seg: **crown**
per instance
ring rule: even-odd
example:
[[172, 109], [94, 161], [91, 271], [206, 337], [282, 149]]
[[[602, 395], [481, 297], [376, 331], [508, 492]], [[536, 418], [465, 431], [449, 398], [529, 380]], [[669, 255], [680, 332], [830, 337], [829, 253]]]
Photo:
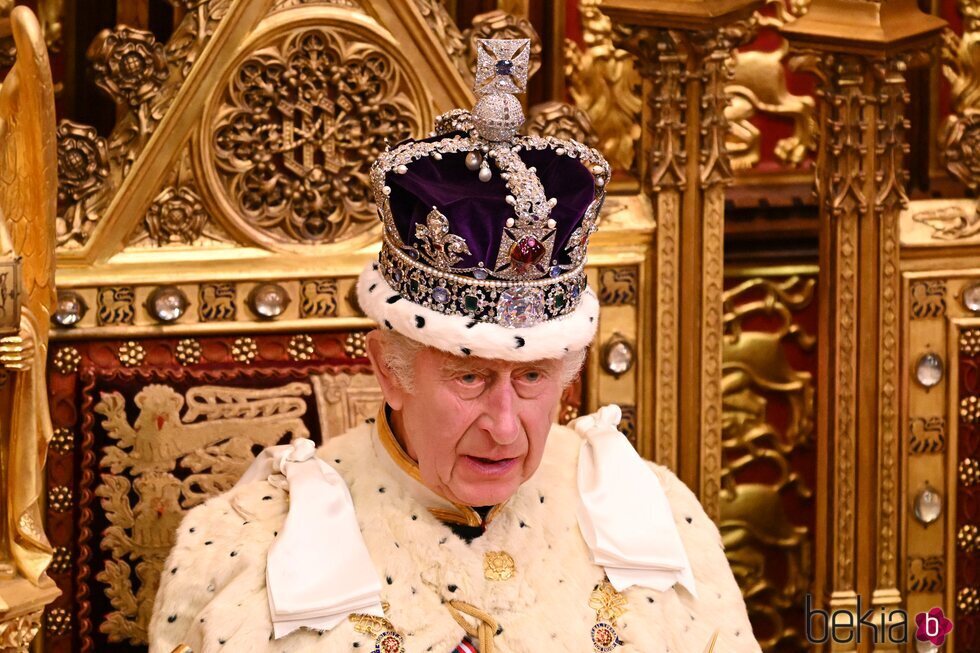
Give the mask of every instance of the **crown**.
[[379, 273], [399, 297], [438, 312], [514, 328], [527, 327], [572, 313], [586, 287], [585, 267], [587, 243], [595, 228], [611, 169], [599, 152], [574, 140], [518, 135], [525, 118], [517, 95], [526, 89], [530, 44], [529, 39], [483, 39], [477, 41], [476, 104], [472, 111], [456, 109], [439, 117], [431, 138], [406, 141], [380, 155], [370, 174], [384, 230]]

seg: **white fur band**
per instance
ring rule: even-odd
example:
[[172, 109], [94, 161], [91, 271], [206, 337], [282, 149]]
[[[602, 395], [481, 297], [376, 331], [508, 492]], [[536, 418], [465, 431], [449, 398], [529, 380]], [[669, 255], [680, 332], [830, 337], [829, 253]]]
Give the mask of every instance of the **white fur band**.
[[402, 297], [388, 285], [373, 262], [366, 267], [359, 277], [357, 288], [358, 300], [363, 311], [383, 329], [392, 329], [423, 344], [460, 356], [470, 355], [482, 358], [513, 361], [528, 361], [559, 358], [569, 351], [581, 350], [590, 345], [596, 332], [599, 310], [598, 300], [590, 287], [581, 294], [578, 306], [568, 315], [525, 328], [510, 328], [495, 324], [480, 322], [465, 316], [444, 314], [414, 303]]

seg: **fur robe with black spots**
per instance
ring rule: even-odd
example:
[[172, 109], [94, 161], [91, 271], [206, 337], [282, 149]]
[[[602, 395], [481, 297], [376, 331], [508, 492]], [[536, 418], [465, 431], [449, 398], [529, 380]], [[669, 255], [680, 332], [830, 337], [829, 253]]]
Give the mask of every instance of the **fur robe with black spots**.
[[[500, 625], [493, 642], [496, 653], [516, 653], [548, 651], [594, 652], [591, 634], [597, 611], [589, 605], [593, 589], [604, 580], [603, 570], [594, 564], [577, 526], [576, 468], [581, 439], [574, 431], [557, 425], [552, 430], [541, 467], [505, 505], [483, 534], [468, 544], [417, 502], [410, 484], [417, 483], [391, 462], [372, 425], [364, 425], [329, 441], [316, 454], [335, 467], [348, 483], [363, 536], [383, 583], [382, 599], [389, 604], [388, 618], [404, 637], [407, 653], [449, 653], [467, 634], [444, 605], [455, 598], [489, 613]], [[273, 640], [265, 579], [266, 555], [288, 511], [287, 494], [264, 480], [237, 487], [190, 511], [179, 528], [177, 541], [164, 569], [149, 631], [151, 653], [169, 653], [182, 642], [198, 653], [374, 651], [373, 637], [357, 632], [349, 619], [325, 634], [303, 629]], [[717, 527], [705, 514], [693, 493], [667, 469], [653, 465], [667, 496], [695, 576], [698, 599], [679, 586], [663, 592], [634, 587], [624, 592], [628, 610], [615, 622], [621, 643], [616, 653], [704, 653], [717, 630], [715, 653], [759, 653], [742, 597], [725, 556]], [[508, 580], [487, 580], [484, 571], [484, 553], [507, 551], [516, 563], [516, 573]], [[329, 565], [329, 549], [318, 554]]]

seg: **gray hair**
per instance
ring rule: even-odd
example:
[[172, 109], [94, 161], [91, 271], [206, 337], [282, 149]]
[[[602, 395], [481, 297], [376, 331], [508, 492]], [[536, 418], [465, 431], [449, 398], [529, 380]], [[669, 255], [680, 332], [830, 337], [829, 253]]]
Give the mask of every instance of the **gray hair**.
[[[399, 385], [408, 392], [412, 392], [414, 387], [414, 364], [417, 354], [427, 346], [396, 331], [390, 330], [378, 330], [383, 346], [384, 356], [383, 364], [389, 369]], [[567, 352], [562, 359], [560, 382], [563, 389], [573, 382], [581, 370], [587, 353], [585, 349]]]

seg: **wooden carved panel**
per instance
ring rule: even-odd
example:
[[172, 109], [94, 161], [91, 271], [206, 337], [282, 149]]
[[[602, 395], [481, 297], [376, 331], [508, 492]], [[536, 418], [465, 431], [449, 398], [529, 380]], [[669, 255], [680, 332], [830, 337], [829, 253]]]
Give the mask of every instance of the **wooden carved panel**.
[[746, 279], [728, 278], [725, 293], [725, 336], [723, 370], [723, 462], [720, 527], [730, 563], [746, 600], [756, 637], [766, 652], [809, 651], [804, 635], [804, 595], [811, 590], [815, 517], [814, 489], [816, 471], [814, 381], [817, 366], [815, 341], [817, 310], [815, 299], [816, 272], [811, 270], [800, 276], [763, 276]]

